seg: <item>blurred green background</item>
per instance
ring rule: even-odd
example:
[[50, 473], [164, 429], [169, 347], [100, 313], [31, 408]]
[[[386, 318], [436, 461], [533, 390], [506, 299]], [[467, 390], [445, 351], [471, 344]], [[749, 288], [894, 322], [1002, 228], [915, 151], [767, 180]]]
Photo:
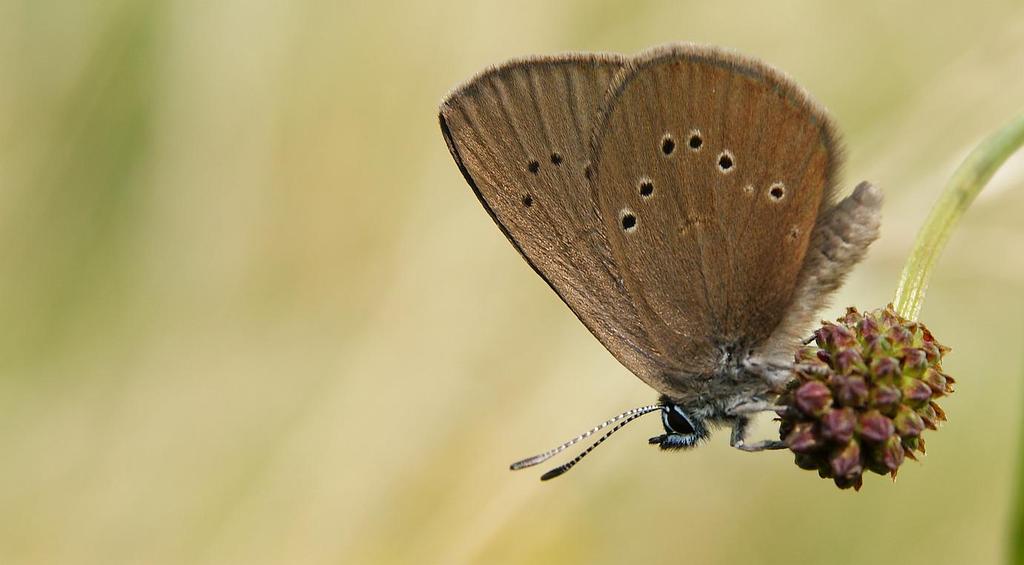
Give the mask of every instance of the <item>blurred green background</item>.
[[566, 478], [541, 485], [538, 472], [508, 473], [508, 462], [541, 450], [655, 395], [613, 359], [518, 256], [481, 208], [450, 158], [437, 126], [436, 106], [447, 91], [485, 66], [510, 57], [573, 50], [637, 51], [666, 41], [717, 43], [761, 58], [789, 73], [833, 113], [849, 148], [843, 186], [870, 178], [887, 193], [883, 237], [824, 317], [835, 317], [847, 303], [870, 309], [889, 301], [912, 237], [945, 179], [974, 143], [1024, 107], [1024, 7], [1017, 1], [897, 3], [592, 2], [341, 3], [329, 1], [11, 1], [0, 4], [0, 447], [0, 563], [702, 563], [993, 563], [1002, 560], [1008, 540], [1024, 360], [1024, 222], [1024, 158], [1010, 160], [968, 214], [938, 269], [922, 319], [954, 350], [944, 366], [959, 379], [958, 393], [943, 404], [951, 421], [929, 437], [926, 461], [905, 466], [896, 483], [872, 475], [860, 493], [844, 492], [795, 467], [787, 453], [747, 454], [730, 449], [724, 433], [700, 451], [664, 455], [645, 443], [661, 427], [654, 416], [625, 430]]

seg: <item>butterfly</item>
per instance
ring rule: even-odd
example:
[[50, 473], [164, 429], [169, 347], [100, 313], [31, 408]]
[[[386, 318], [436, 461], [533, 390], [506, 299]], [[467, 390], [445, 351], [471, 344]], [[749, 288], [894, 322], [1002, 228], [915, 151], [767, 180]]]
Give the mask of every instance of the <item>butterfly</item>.
[[439, 124], [453, 159], [485, 209], [522, 256], [615, 358], [659, 394], [659, 402], [627, 411], [549, 451], [513, 464], [513, 470], [535, 465], [609, 426], [613, 427], [578, 457], [542, 476], [543, 480], [562, 474], [623, 425], [647, 413], [661, 411], [664, 433], [649, 440], [663, 449], [691, 448], [709, 437], [712, 427], [731, 426], [731, 446], [750, 451], [785, 447], [781, 441], [746, 442], [746, 430], [753, 414], [781, 409], [774, 403], [791, 379], [794, 354], [819, 310], [878, 236], [882, 198], [879, 190], [865, 181], [841, 201], [836, 198], [836, 181], [842, 158], [838, 135], [823, 109], [790, 79], [762, 62], [718, 48], [673, 43], [630, 57], [612, 54], [570, 54], [517, 59], [485, 70], [451, 92], [440, 105]]

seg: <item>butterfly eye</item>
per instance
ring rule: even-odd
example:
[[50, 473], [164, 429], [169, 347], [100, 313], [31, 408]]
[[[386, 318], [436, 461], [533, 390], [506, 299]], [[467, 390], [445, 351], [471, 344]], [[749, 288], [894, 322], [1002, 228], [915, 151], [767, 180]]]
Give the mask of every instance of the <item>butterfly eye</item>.
[[690, 435], [695, 434], [696, 430], [684, 411], [678, 405], [670, 405], [663, 408], [663, 424], [667, 433], [671, 434]]

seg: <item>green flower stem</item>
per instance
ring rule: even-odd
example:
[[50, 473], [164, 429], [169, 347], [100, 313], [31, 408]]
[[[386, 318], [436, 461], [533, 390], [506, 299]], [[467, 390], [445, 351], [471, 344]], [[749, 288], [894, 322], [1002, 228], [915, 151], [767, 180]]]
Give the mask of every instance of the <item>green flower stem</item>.
[[913, 320], [918, 318], [927, 289], [931, 273], [943, 249], [960, 218], [1000, 166], [1018, 149], [1024, 144], [1024, 114], [991, 135], [973, 150], [953, 174], [918, 234], [912, 252], [903, 269], [893, 303], [896, 311], [902, 317]]

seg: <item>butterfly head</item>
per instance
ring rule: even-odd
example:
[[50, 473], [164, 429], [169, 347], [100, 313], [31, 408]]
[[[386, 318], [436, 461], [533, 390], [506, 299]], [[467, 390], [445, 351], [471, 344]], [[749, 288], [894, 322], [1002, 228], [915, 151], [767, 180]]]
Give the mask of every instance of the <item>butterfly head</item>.
[[682, 449], [693, 447], [708, 438], [710, 433], [703, 419], [693, 412], [689, 412], [681, 406], [663, 398], [661, 407], [662, 423], [666, 434], [664, 434], [650, 438], [649, 442], [667, 450]]

